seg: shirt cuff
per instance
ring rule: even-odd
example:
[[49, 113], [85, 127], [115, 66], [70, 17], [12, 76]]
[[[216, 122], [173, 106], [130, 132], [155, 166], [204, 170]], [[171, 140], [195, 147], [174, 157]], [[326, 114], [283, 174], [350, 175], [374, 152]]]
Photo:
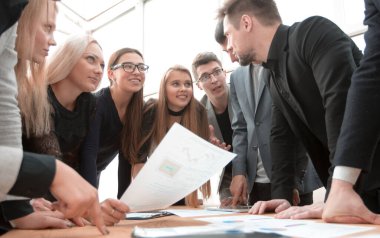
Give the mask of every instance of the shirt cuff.
[[55, 158], [51, 156], [39, 154], [24, 152], [23, 158], [19, 173], [16, 181], [14, 185], [11, 189], [8, 194], [19, 196], [23, 196], [31, 198], [41, 197], [48, 193], [50, 187], [55, 175], [56, 165]]
[[333, 179], [337, 179], [342, 180], [348, 182], [352, 184], [355, 184], [360, 174], [361, 170], [361, 169], [351, 167], [343, 166], [336, 166], [333, 173]]

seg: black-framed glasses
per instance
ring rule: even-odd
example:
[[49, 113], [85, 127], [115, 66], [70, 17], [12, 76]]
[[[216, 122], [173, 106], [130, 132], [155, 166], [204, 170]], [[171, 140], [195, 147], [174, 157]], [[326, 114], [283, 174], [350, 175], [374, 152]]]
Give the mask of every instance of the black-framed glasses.
[[211, 76], [213, 76], [217, 79], [220, 79], [222, 75], [223, 77], [224, 71], [222, 68], [218, 68], [216, 69], [212, 72], [210, 73], [206, 73], [202, 74], [198, 80], [199, 81], [203, 83], [208, 82], [211, 78]]
[[136, 68], [137, 68], [139, 72], [147, 72], [149, 68], [149, 66], [141, 63], [139, 64], [134, 64], [130, 62], [126, 62], [112, 66], [112, 70], [115, 70], [121, 67], [125, 72], [129, 72], [130, 73], [134, 72]]

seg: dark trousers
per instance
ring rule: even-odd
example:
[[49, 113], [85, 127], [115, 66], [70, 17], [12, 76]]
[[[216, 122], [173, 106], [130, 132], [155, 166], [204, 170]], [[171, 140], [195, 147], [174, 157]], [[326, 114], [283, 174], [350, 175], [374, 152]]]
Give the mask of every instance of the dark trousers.
[[255, 182], [253, 186], [252, 191], [250, 192], [248, 201], [249, 205], [252, 205], [258, 201], [266, 201], [271, 200], [271, 184], [269, 183], [257, 183]]
[[300, 202], [299, 206], [310, 205], [313, 203], [313, 192], [309, 192], [311, 193], [300, 194]]
[[[249, 205], [252, 205], [258, 201], [266, 201], [271, 200], [271, 184], [269, 183], [254, 183], [251, 193], [249, 195]], [[313, 202], [313, 192], [309, 192], [311, 193], [301, 194], [300, 197], [300, 202], [299, 206], [308, 205], [312, 204]]]

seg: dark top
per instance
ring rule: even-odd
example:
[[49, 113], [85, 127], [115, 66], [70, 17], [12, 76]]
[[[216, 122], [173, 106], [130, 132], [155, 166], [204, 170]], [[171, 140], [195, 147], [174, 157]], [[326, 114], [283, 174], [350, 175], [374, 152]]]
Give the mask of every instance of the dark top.
[[295, 165], [295, 145], [297, 137], [301, 140], [308, 152], [322, 182], [326, 187], [329, 176], [330, 159], [334, 156], [336, 144], [342, 122], [348, 88], [349, 88], [351, 75], [358, 65], [361, 58], [361, 53], [354, 43], [341, 29], [328, 19], [321, 17], [312, 17], [291, 26], [280, 25], [275, 35], [270, 48], [267, 63], [263, 65], [270, 69], [272, 76], [268, 83], [273, 101], [272, 127], [271, 134], [272, 176], [272, 196], [286, 198], [288, 201], [292, 199], [291, 185], [281, 184], [281, 181], [289, 181], [289, 177], [294, 175]]
[[[90, 93], [82, 93], [77, 99], [75, 109], [73, 112], [66, 109], [59, 103], [50, 86], [48, 89], [48, 95], [50, 103], [53, 109], [52, 117], [51, 130], [49, 134], [39, 137], [32, 136], [28, 138], [23, 134], [23, 145], [24, 151], [32, 152], [40, 154], [45, 154], [52, 155], [61, 160], [77, 171], [79, 171], [79, 153], [82, 142], [87, 133], [89, 123], [95, 112], [95, 97]], [[49, 200], [54, 200], [51, 194], [40, 194], [39, 198], [43, 196]], [[23, 200], [17, 202], [21, 210], [24, 202]], [[27, 215], [26, 211], [23, 215]]]
[[[79, 171], [79, 164], [80, 150], [83, 140], [87, 133], [89, 123], [95, 111], [95, 97], [90, 93], [82, 93], [77, 99], [75, 109], [74, 111], [70, 111], [64, 108], [57, 100], [50, 86], [48, 89], [48, 96], [53, 109], [51, 120], [51, 130], [49, 134], [38, 137], [34, 136], [27, 138], [23, 134], [23, 144], [24, 150], [35, 153], [52, 155], [61, 160], [77, 171]], [[52, 197], [48, 195], [47, 199], [52, 199]]]
[[23, 8], [27, 5], [28, 1], [29, 0], [1, 0], [0, 3], [0, 35], [8, 29], [13, 25], [14, 25], [19, 18], [22, 12]]
[[[233, 132], [231, 126], [231, 124], [228, 112], [228, 106], [227, 106], [224, 112], [220, 114], [215, 114], [220, 130], [221, 131], [224, 142], [228, 145], [231, 145], [231, 147], [229, 151], [233, 152], [232, 141], [232, 136]], [[227, 176], [232, 177], [232, 161], [226, 165], [224, 171], [224, 175]]]
[[[365, 0], [365, 17], [364, 24], [368, 25], [368, 29], [364, 36], [366, 44], [363, 59], [351, 79], [351, 86], [348, 93], [346, 109], [340, 135], [338, 142], [334, 161], [334, 165], [346, 166], [359, 168], [363, 170], [362, 177], [361, 190], [366, 191], [377, 189], [379, 191], [380, 183], [380, 147], [379, 143], [380, 139], [380, 111], [379, 109], [380, 95], [380, 2], [373, 0]], [[377, 214], [380, 208], [377, 206]]]
[[83, 93], [78, 96], [74, 111], [70, 111], [65, 108], [59, 103], [50, 87], [49, 86], [48, 93], [50, 102], [54, 109], [53, 119], [54, 123], [54, 131], [59, 143], [62, 154], [61, 160], [77, 171], [79, 171], [79, 164], [80, 148], [88, 131], [90, 120], [93, 119], [95, 112], [95, 107], [96, 103], [95, 98], [91, 93]]
[[[118, 191], [117, 198], [121, 197], [129, 185], [131, 181], [131, 165], [129, 161], [125, 158], [119, 158], [118, 173]], [[142, 132], [141, 138], [144, 138], [152, 129], [154, 123], [156, 111], [157, 110], [156, 103], [156, 99], [149, 99], [144, 105], [143, 109]], [[150, 137], [144, 144], [138, 153], [138, 163], [145, 163], [149, 154], [150, 147], [151, 141]]]
[[121, 142], [121, 134], [123, 127], [123, 125], [120, 119], [109, 88], [103, 88], [95, 94], [96, 100], [96, 111], [95, 118], [90, 123], [89, 130], [82, 147], [81, 152], [80, 174], [94, 186], [98, 187], [99, 178], [100, 174], [119, 152], [119, 156], [121, 156], [119, 150]]

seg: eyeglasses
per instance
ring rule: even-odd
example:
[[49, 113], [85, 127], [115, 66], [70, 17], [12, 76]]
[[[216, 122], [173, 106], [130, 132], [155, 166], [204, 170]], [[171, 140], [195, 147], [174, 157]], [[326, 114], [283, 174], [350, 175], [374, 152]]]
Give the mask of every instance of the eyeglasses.
[[201, 77], [197, 80], [203, 83], [207, 82], [211, 79], [211, 75], [213, 75], [216, 79], [220, 79], [223, 74], [224, 74], [224, 70], [222, 68], [218, 68], [213, 71], [214, 72], [209, 73], [205, 73], [201, 75]]
[[125, 72], [127, 72], [131, 73], [135, 71], [135, 70], [137, 66], [138, 71], [141, 72], [147, 72], [149, 68], [149, 66], [141, 63], [139, 64], [134, 64], [129, 62], [125, 62], [125, 63], [118, 64], [111, 67], [113, 68], [110, 69], [115, 70], [121, 67], [122, 67]]

